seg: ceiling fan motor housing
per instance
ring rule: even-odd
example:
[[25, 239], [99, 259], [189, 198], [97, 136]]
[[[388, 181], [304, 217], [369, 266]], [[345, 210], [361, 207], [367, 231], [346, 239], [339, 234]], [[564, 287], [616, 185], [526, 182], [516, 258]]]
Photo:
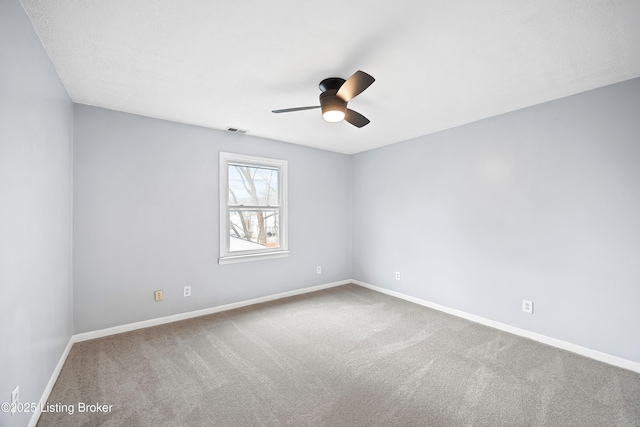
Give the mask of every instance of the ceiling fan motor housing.
[[332, 78], [327, 78], [323, 80], [319, 83], [319, 88], [321, 92], [324, 92], [330, 90], [339, 90], [341, 86], [345, 83], [345, 79], [340, 78], [336, 77], [330, 77]]
[[337, 115], [335, 121], [339, 121], [343, 119], [346, 112], [347, 106], [347, 102], [343, 100], [336, 95], [338, 89], [330, 89], [321, 93], [319, 97], [322, 111], [323, 117], [329, 121], [333, 121], [328, 117], [332, 117], [332, 113]]

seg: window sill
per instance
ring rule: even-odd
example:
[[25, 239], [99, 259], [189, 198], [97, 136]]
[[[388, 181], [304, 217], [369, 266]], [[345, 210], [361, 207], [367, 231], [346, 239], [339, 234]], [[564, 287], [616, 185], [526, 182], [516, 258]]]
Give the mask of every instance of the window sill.
[[255, 261], [288, 257], [290, 251], [279, 251], [275, 252], [271, 252], [265, 253], [255, 254], [233, 255], [219, 258], [219, 265], [238, 263], [245, 262]]

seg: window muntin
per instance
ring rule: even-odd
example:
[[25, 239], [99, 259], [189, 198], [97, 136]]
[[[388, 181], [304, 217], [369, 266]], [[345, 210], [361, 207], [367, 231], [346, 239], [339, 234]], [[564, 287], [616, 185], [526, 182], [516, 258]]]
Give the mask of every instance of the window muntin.
[[221, 222], [220, 263], [245, 261], [287, 255], [286, 210], [286, 161], [226, 153], [220, 153], [220, 181], [221, 207], [220, 216]]

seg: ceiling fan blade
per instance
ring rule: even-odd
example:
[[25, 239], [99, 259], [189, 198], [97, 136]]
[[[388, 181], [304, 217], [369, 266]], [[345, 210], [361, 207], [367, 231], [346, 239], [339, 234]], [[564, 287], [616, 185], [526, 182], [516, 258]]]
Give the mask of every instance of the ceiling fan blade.
[[368, 119], [359, 113], [353, 110], [346, 108], [345, 120], [356, 127], [360, 128], [370, 123]]
[[375, 80], [371, 75], [359, 70], [352, 75], [349, 79], [347, 79], [339, 89], [336, 95], [347, 102], [354, 98], [370, 86]]
[[284, 109], [276, 110], [272, 110], [273, 113], [282, 113], [300, 111], [321, 108], [321, 106], [308, 106], [304, 107], [299, 107]]

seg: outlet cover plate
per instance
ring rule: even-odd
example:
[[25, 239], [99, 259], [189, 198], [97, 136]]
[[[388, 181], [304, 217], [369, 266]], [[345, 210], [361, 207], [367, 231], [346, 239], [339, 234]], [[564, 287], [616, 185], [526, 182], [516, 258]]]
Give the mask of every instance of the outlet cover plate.
[[191, 295], [191, 286], [184, 286], [183, 292], [183, 296], [186, 297], [190, 297]]
[[530, 313], [528, 314], [533, 314], [533, 302], [528, 300], [523, 300], [522, 303], [522, 308], [523, 312]]

